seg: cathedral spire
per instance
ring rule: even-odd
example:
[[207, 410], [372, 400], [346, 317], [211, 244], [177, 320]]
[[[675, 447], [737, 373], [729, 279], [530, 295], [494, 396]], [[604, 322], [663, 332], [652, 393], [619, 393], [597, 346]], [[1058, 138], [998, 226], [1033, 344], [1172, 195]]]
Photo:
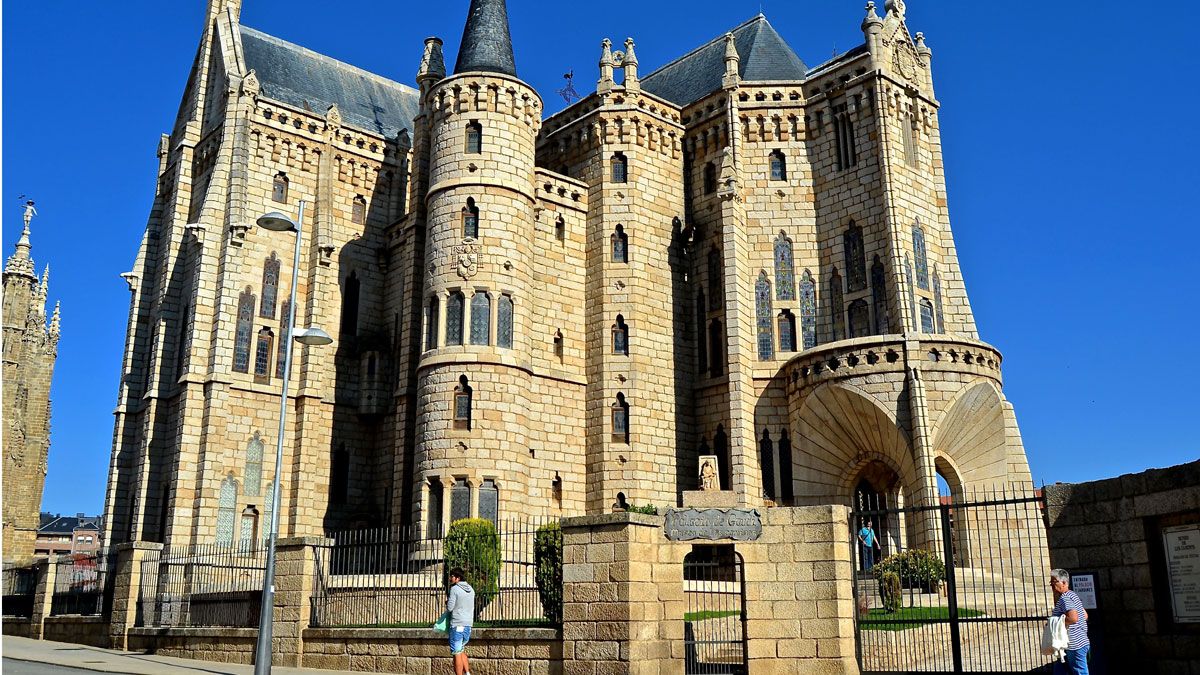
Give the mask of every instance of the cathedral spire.
[[472, 0], [458, 55], [454, 73], [459, 74], [467, 72], [494, 72], [516, 77], [516, 71], [505, 0]]
[[61, 334], [61, 303], [56, 301], [55, 307], [53, 313], [50, 323], [49, 330], [49, 336], [56, 344]]
[[31, 247], [30, 236], [30, 224], [33, 217], [37, 214], [33, 200], [27, 200], [23, 217], [24, 227], [21, 235], [15, 246], [16, 250], [8, 259], [4, 270], [5, 274], [18, 274], [28, 276], [37, 279], [34, 264], [30, 254]]

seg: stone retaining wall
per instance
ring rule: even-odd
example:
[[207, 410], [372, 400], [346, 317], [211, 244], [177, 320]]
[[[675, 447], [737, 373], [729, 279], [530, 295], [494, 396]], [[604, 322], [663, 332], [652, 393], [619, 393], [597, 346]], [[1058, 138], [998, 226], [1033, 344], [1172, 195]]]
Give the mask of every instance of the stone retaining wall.
[[29, 638], [34, 637], [32, 629], [32, 623], [30, 619], [25, 617], [17, 617], [5, 616], [3, 619], [3, 634]]
[[1167, 469], [1157, 469], [1089, 483], [1046, 486], [1048, 536], [1052, 565], [1073, 572], [1096, 572], [1097, 609], [1092, 612], [1090, 631], [1098, 650], [1097, 656], [1111, 672], [1172, 673], [1200, 675], [1200, 624], [1175, 623], [1166, 575], [1162, 527], [1200, 523], [1200, 461]]
[[253, 628], [133, 628], [128, 631], [128, 649], [166, 656], [232, 663], [252, 664], [257, 630]]
[[109, 623], [102, 616], [85, 616], [69, 615], [48, 617], [44, 620], [43, 629], [43, 639], [53, 641], [74, 643], [104, 648], [109, 648]]
[[[307, 629], [303, 637], [304, 650], [303, 665], [308, 668], [428, 675], [447, 672], [450, 663], [447, 636], [429, 629]], [[556, 675], [562, 673], [562, 642], [556, 629], [532, 629], [478, 628], [473, 631], [468, 650], [473, 675]]]

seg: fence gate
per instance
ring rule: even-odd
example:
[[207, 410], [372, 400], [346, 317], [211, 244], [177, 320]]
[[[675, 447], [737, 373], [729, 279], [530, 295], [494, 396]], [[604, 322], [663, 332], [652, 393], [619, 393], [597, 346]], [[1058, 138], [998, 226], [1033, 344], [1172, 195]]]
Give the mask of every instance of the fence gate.
[[745, 591], [743, 558], [730, 546], [697, 546], [685, 558], [683, 564], [686, 611], [684, 617], [685, 675], [745, 675], [747, 669]]
[[[1050, 659], [1039, 654], [1041, 634], [1054, 600], [1048, 585], [1049, 565], [1041, 495], [988, 494], [971, 499], [943, 497], [939, 505], [907, 508], [885, 508], [882, 502], [857, 503], [850, 520], [855, 567], [857, 659], [863, 674], [938, 673], [1016, 673], [1049, 672]], [[869, 521], [878, 543], [868, 548], [863, 542]]]

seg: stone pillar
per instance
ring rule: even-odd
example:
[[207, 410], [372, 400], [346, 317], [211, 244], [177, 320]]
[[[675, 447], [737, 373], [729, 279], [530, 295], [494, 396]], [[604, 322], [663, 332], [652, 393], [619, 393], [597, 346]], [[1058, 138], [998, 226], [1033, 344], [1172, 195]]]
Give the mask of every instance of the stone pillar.
[[55, 558], [36, 561], [33, 566], [37, 573], [37, 579], [30, 617], [30, 632], [29, 637], [35, 639], [42, 639], [45, 618], [50, 615], [52, 598], [54, 593], [56, 569]]
[[[128, 630], [136, 625], [139, 597], [142, 584], [142, 573], [143, 563], [148, 559], [157, 559], [163, 547], [162, 543], [142, 542], [127, 542], [116, 545], [117, 559], [114, 567], [109, 573], [114, 575], [112, 606], [109, 627], [109, 646], [114, 649], [125, 650], [128, 646], [127, 640]], [[154, 584], [154, 578], [149, 581]]]
[[[303, 631], [309, 627], [311, 615], [311, 601], [317, 564], [317, 548], [324, 548], [323, 554], [332, 546], [333, 540], [317, 537], [297, 537], [278, 540], [276, 549], [275, 602], [273, 620], [273, 665], [292, 667], [301, 667], [303, 659]], [[321, 560], [327, 572], [328, 560], [327, 553]]]

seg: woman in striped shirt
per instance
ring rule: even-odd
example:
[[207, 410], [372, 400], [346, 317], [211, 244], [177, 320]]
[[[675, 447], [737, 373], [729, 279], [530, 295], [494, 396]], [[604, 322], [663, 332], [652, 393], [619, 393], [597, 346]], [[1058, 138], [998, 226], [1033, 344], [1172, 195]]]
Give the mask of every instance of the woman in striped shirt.
[[1088, 656], [1090, 645], [1087, 633], [1087, 623], [1088, 615], [1079, 596], [1069, 589], [1070, 575], [1065, 569], [1054, 569], [1051, 573], [1051, 585], [1056, 601], [1053, 611], [1053, 616], [1064, 616], [1068, 634], [1068, 646], [1064, 663], [1055, 660], [1054, 667], [1054, 675], [1088, 675]]

